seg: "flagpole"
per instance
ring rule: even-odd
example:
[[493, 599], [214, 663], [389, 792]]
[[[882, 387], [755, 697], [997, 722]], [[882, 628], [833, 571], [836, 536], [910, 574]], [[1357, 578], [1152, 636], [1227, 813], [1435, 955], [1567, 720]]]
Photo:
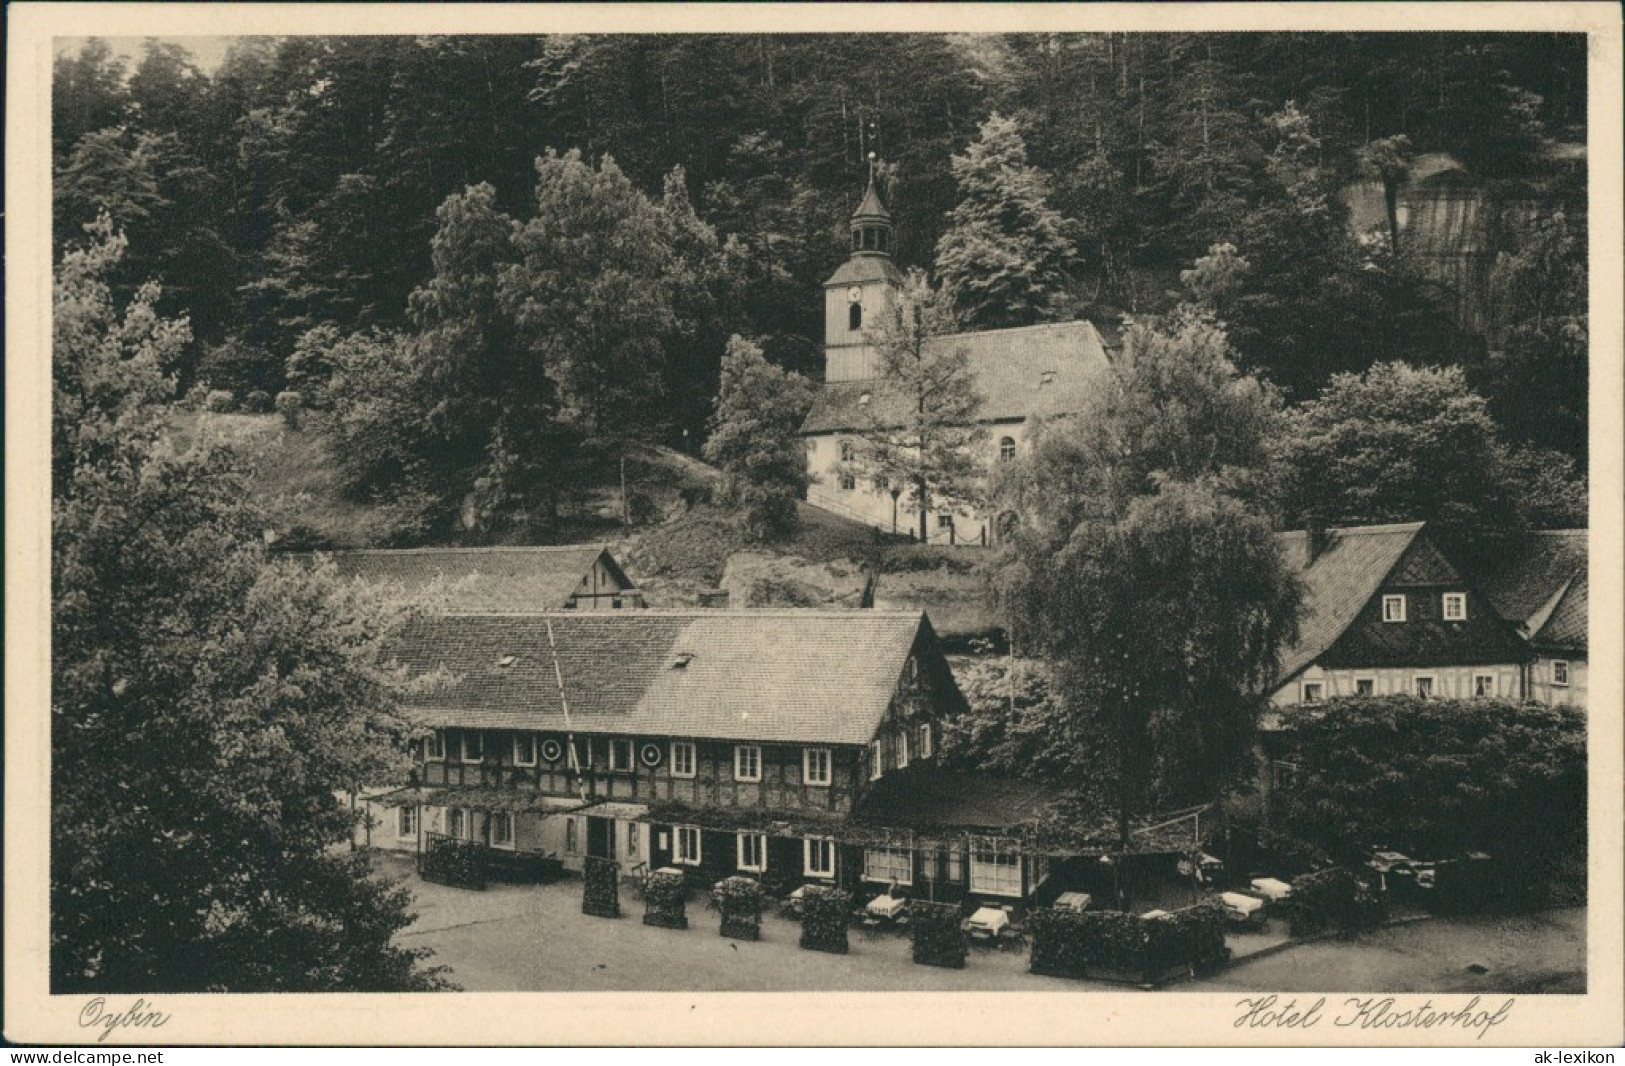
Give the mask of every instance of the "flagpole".
[[549, 646], [567, 734], [567, 751], [568, 767], [576, 776], [582, 802], [586, 803], [588, 799], [588, 787], [580, 766], [574, 743], [573, 731], [563, 677], [557, 650], [556, 641], [550, 617], [544, 616], [544, 621], [549, 641]]

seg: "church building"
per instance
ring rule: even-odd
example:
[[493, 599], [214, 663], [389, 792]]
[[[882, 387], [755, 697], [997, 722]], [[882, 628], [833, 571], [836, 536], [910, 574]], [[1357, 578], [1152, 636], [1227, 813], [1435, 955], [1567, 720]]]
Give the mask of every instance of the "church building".
[[[905, 277], [892, 258], [892, 219], [872, 180], [851, 220], [851, 255], [825, 283], [825, 379], [800, 432], [806, 443], [810, 504], [886, 531], [918, 534], [920, 514], [911, 507], [905, 488], [862, 473], [863, 430], [872, 431], [903, 398], [890, 394], [871, 331], [892, 309]], [[978, 420], [987, 430], [980, 443], [988, 468], [1020, 455], [1035, 420], [1077, 413], [1089, 393], [1103, 380], [1108, 360], [1100, 335], [1091, 322], [1079, 321], [973, 332], [933, 338], [927, 344], [957, 347], [966, 353], [982, 401]], [[981, 509], [935, 509], [926, 517], [930, 543], [986, 545], [996, 543], [1001, 526], [996, 517]]]

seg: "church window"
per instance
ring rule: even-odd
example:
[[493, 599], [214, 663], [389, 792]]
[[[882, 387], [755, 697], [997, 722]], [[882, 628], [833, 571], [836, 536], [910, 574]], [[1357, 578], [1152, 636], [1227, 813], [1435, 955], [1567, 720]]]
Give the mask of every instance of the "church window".
[[1016, 454], [1016, 443], [1013, 437], [1005, 436], [999, 441], [999, 457], [1001, 461], [1009, 461], [1014, 459]]
[[863, 311], [861, 303], [853, 303], [849, 305], [849, 330], [859, 330], [862, 326]]
[[843, 474], [840, 478], [840, 488], [844, 491], [853, 491], [856, 487], [856, 480], [854, 476], [850, 474]]
[[842, 462], [852, 462], [855, 458], [855, 445], [850, 441], [841, 441], [839, 453]]

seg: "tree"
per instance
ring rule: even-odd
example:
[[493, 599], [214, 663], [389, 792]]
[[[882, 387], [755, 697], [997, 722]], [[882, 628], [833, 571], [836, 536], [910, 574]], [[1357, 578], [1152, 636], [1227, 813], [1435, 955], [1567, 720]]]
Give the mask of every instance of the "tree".
[[1248, 764], [1256, 719], [1280, 649], [1294, 638], [1301, 591], [1281, 556], [1267, 516], [1273, 478], [1267, 447], [1279, 407], [1271, 391], [1234, 371], [1221, 330], [1200, 316], [1183, 319], [1165, 333], [1138, 326], [1127, 337], [1125, 357], [1079, 417], [1044, 427], [1000, 493], [1021, 517], [1002, 580], [1015, 623], [1045, 657], [1073, 726], [1056, 736], [1096, 734], [1104, 744], [1098, 769], [1117, 803], [1119, 835], [1126, 848], [1131, 820], [1160, 806], [1210, 799]]
[[595, 169], [573, 150], [562, 156], [550, 150], [536, 161], [536, 214], [516, 230], [513, 240], [518, 261], [502, 271], [500, 291], [506, 310], [514, 317], [547, 373], [559, 384], [567, 412], [598, 433], [636, 432], [658, 398], [664, 339], [677, 328], [669, 277], [674, 251], [658, 207], [637, 190], [607, 155]]
[[1385, 362], [1360, 375], [1337, 375], [1319, 397], [1292, 410], [1282, 441], [1287, 513], [1297, 522], [1312, 516], [1329, 523], [1356, 524], [1425, 520], [1465, 565], [1484, 559], [1529, 524], [1530, 506], [1515, 474], [1517, 469], [1482, 396], [1471, 390], [1461, 369], [1418, 368]]
[[70, 250], [58, 265], [53, 319], [52, 658], [51, 980], [55, 993], [117, 992], [402, 991], [443, 987], [439, 974], [417, 969], [424, 950], [396, 947], [392, 938], [411, 921], [409, 893], [371, 877], [364, 859], [334, 851], [352, 832], [354, 815], [334, 795], [399, 770], [409, 729], [396, 710], [402, 680], [386, 666], [381, 648], [393, 621], [377, 602], [339, 583], [335, 573], [266, 561], [258, 518], [246, 504], [248, 470], [204, 431], [183, 451], [175, 441], [169, 367], [188, 338], [187, 324], [157, 315], [158, 288], [147, 284], [122, 306], [108, 284], [125, 246], [104, 218], [87, 246]]
[[721, 385], [703, 454], [724, 472], [723, 501], [738, 509], [747, 538], [756, 542], [792, 533], [797, 527], [796, 502], [807, 486], [805, 451], [797, 433], [811, 402], [811, 387], [802, 377], [769, 364], [756, 343], [735, 335], [729, 340], [721, 371]]
[[1075, 251], [1062, 218], [1046, 201], [1048, 178], [1028, 163], [1020, 128], [1014, 120], [995, 114], [982, 125], [978, 139], [950, 161], [961, 198], [949, 216], [949, 227], [936, 244], [936, 271], [964, 323], [977, 329], [1027, 325], [1056, 317]]
[[1410, 138], [1402, 134], [1370, 141], [1360, 152], [1361, 164], [1379, 179], [1382, 184], [1387, 215], [1391, 255], [1400, 256], [1398, 205], [1399, 192], [1409, 176], [1414, 159]]
[[1289, 716], [1280, 740], [1298, 769], [1293, 786], [1280, 793], [1279, 818], [1283, 829], [1336, 855], [1352, 858], [1379, 841], [1419, 857], [1445, 857], [1471, 849], [1489, 852], [1510, 879], [1537, 883], [1566, 852], [1584, 839], [1586, 824], [1586, 722], [1576, 708], [1489, 700], [1447, 700], [1392, 697], [1334, 700]]
[[987, 432], [975, 421], [982, 403], [965, 350], [951, 341], [959, 326], [944, 290], [932, 287], [921, 271], [910, 271], [892, 302], [882, 311], [877, 325], [865, 335], [878, 354], [879, 372], [873, 401], [862, 408], [862, 423], [854, 430], [863, 442], [849, 461], [843, 456], [844, 468], [890, 483], [918, 514], [918, 539], [928, 541], [931, 508], [948, 509], [977, 502], [982, 494], [981, 469], [973, 455]]

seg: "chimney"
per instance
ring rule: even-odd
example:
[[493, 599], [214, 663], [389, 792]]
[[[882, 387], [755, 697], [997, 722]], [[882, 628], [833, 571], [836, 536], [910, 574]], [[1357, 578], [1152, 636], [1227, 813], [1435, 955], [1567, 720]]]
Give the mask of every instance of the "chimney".
[[1320, 516], [1312, 514], [1306, 517], [1305, 524], [1307, 544], [1307, 562], [1312, 563], [1328, 549], [1330, 542], [1330, 533]]

